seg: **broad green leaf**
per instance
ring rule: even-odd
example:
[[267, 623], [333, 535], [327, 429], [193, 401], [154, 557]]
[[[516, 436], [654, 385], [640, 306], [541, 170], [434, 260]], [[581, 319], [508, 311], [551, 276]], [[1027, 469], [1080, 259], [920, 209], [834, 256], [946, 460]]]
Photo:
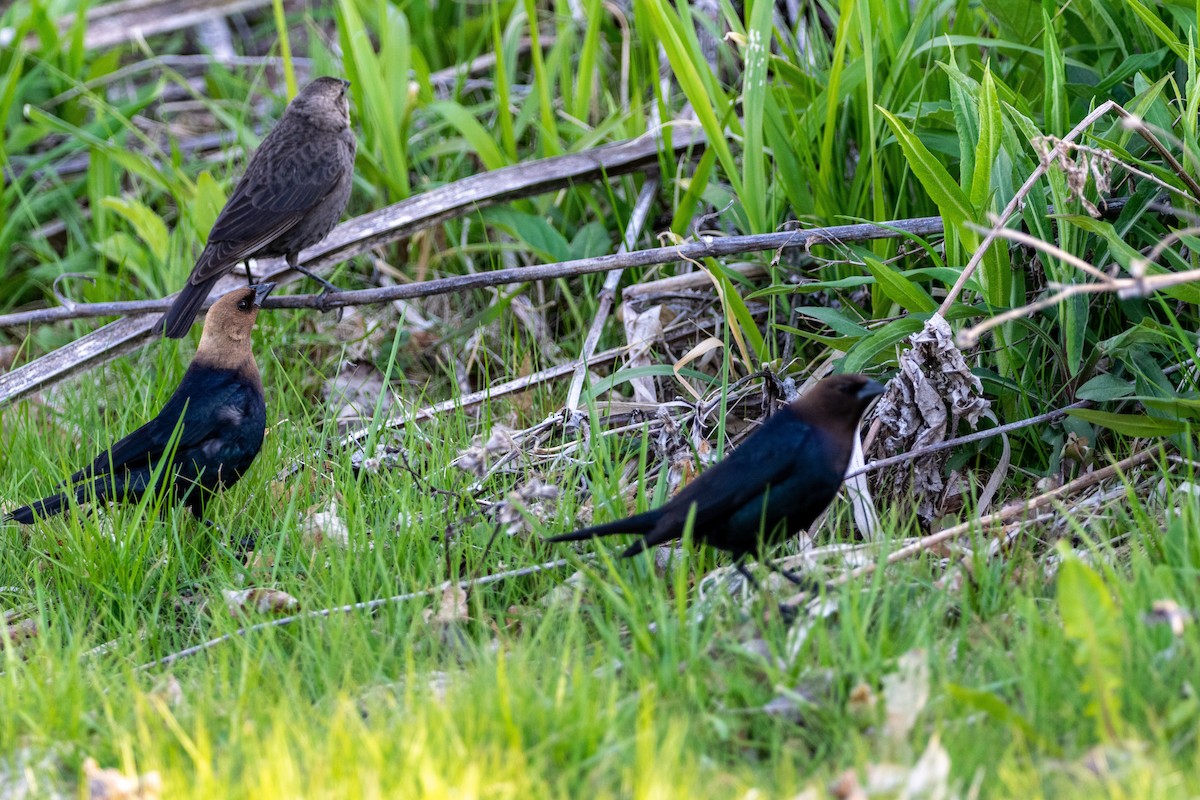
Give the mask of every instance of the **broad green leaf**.
[[571, 260], [571, 248], [564, 236], [545, 218], [537, 215], [524, 213], [508, 207], [495, 207], [487, 210], [484, 214], [485, 221], [505, 229], [522, 244], [530, 249], [546, 262], [556, 262]]
[[960, 187], [941, 164], [910, 129], [897, 117], [885, 109], [879, 108], [893, 130], [911, 169], [939, 209], [947, 224], [955, 227], [966, 241], [974, 243], [979, 238], [965, 227], [967, 222], [973, 220], [974, 214], [969, 200]]
[[430, 112], [441, 117], [465, 139], [470, 147], [478, 156], [487, 170], [495, 170], [508, 165], [507, 159], [503, 155], [492, 131], [487, 130], [465, 107], [454, 101], [447, 100], [430, 103], [428, 107]]
[[938, 303], [919, 285], [903, 278], [898, 273], [874, 258], [866, 257], [864, 261], [883, 292], [891, 301], [896, 303], [909, 312], [916, 313], [937, 311]]
[[844, 312], [838, 309], [817, 306], [809, 307], [801, 307], [795, 309], [798, 315], [814, 319], [824, 324], [837, 333], [846, 336], [861, 337], [869, 335], [870, 331], [853, 320]]
[[1080, 399], [1098, 402], [1104, 402], [1130, 396], [1136, 391], [1132, 382], [1121, 379], [1109, 373], [1103, 373], [1092, 378], [1078, 388], [1075, 396]]
[[132, 225], [138, 236], [146, 245], [153, 256], [160, 264], [166, 261], [169, 234], [165, 223], [152, 209], [136, 200], [116, 197], [106, 197], [101, 202], [107, 208], [117, 213]]
[[1069, 409], [1069, 415], [1127, 436], [1145, 438], [1166, 437], [1184, 432], [1188, 426], [1176, 420], [1150, 417], [1145, 415], [1113, 413], [1094, 409]]
[[981, 84], [978, 106], [979, 133], [974, 156], [974, 168], [970, 189], [970, 202], [981, 217], [987, 210], [992, 193], [992, 171], [1000, 145], [1002, 119], [994, 81], [989, 68], [985, 67], [983, 80]]
[[226, 202], [227, 198], [219, 183], [214, 179], [209, 171], [204, 170], [197, 176], [194, 199], [189, 209], [196, 233], [206, 241], [216, 219]]
[[1034, 725], [1025, 717], [1016, 711], [1007, 703], [994, 693], [950, 683], [946, 687], [949, 697], [956, 703], [982, 712], [1009, 729], [1018, 731], [1028, 740], [1036, 743], [1041, 747], [1055, 749], [1055, 745], [1039, 733]]
[[1069, 129], [1069, 115], [1068, 99], [1066, 95], [1066, 77], [1062, 51], [1059, 46], [1053, 22], [1044, 7], [1042, 13], [1043, 42], [1044, 54], [1043, 60], [1044, 80], [1043, 90], [1044, 94], [1043, 112], [1046, 126], [1049, 133], [1059, 136], [1065, 135]]
[[1119, 615], [1111, 594], [1099, 575], [1063, 546], [1058, 549], [1062, 559], [1057, 578], [1057, 601], [1065, 635], [1075, 643], [1074, 661], [1083, 673], [1082, 689], [1088, 697], [1087, 713], [1097, 721], [1097, 736], [1105, 740], [1112, 740], [1119, 737], [1123, 728], [1120, 701], [1120, 650], [1122, 641]]

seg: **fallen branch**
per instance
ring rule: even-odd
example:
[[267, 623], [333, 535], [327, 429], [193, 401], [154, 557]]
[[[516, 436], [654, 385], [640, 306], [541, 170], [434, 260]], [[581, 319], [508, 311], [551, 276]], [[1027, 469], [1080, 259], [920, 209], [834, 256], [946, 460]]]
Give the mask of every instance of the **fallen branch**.
[[[337, 614], [376, 609], [383, 606], [441, 594], [454, 583], [447, 581], [432, 587], [385, 598], [380, 598], [331, 608], [327, 608], [278, 618], [239, 629], [139, 666], [138, 672], [171, 664], [237, 638], [244, 637], [252, 633], [270, 628], [283, 627], [300, 621], [330, 617]], [[457, 582], [457, 586], [463, 590], [497, 583], [510, 578], [523, 577], [567, 566], [573, 563], [567, 559], [559, 559], [540, 564], [483, 576], [479, 578]]]
[[[264, 301], [264, 308], [311, 309], [325, 311], [341, 307], [369, 305], [459, 292], [491, 286], [575, 277], [594, 273], [760, 251], [903, 237], [907, 235], [937, 235], [943, 230], [938, 216], [873, 224], [867, 223], [775, 233], [719, 237], [704, 237], [701, 241], [534, 266], [509, 268], [406, 284], [338, 292], [271, 297]], [[173, 303], [171, 298], [153, 300], [79, 304], [0, 315], [0, 327], [15, 327], [89, 317], [131, 315], [163, 311]], [[245, 285], [245, 276], [235, 276], [227, 290]], [[215, 292], [205, 308], [220, 297]], [[310, 259], [329, 265], [333, 263], [326, 259]]]
[[[571, 413], [577, 411], [587, 371], [588, 362], [594, 353], [616, 297], [616, 290], [624, 270], [618, 268], [607, 275], [598, 298], [598, 306], [591, 326], [585, 338], [577, 368], [569, 388], [566, 409]], [[635, 204], [622, 241], [616, 253], [623, 254], [632, 249], [641, 230], [645, 225], [651, 205], [660, 183], [657, 175], [647, 179]]]
[[[871, 574], [881, 567], [885, 567], [910, 558], [949, 540], [975, 532], [981, 532], [1018, 521], [1037, 511], [1104, 481], [1114, 478], [1159, 456], [1162, 451], [1158, 446], [1152, 446], [1116, 463], [1081, 476], [1059, 487], [1028, 500], [1016, 501], [991, 514], [959, 524], [920, 539], [889, 554], [884, 561], [863, 565], [825, 583], [829, 589], [843, 586], [854, 580]], [[797, 605], [812, 599], [805, 592], [784, 602], [788, 605]]]
[[[662, 141], [649, 134], [633, 140], [602, 146], [580, 153], [552, 157], [476, 175], [429, 191], [339, 225], [323, 242], [300, 253], [300, 265], [318, 273], [375, 247], [402, 239], [447, 220], [502, 202], [569, 187], [578, 181], [599, 180], [658, 166]], [[114, 322], [16, 370], [0, 375], [0, 406], [135, 348], [148, 339], [157, 315], [141, 311], [139, 316]], [[285, 284], [300, 278], [281, 258], [259, 261], [257, 278]], [[669, 151], [672, 157], [692, 148], [704, 148], [704, 139], [700, 131], [675, 131]], [[231, 273], [219, 281], [214, 290], [214, 298], [245, 284], [245, 277]], [[146, 301], [158, 307], [161, 301]], [[364, 302], [358, 298], [345, 304]]]

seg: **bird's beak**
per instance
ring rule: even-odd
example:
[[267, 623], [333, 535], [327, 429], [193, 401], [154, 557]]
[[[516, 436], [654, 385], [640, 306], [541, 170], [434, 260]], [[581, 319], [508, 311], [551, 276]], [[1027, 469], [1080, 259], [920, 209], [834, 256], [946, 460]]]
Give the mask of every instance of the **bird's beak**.
[[260, 307], [263, 301], [271, 292], [275, 288], [276, 284], [272, 282], [265, 282], [254, 286], [255, 292], [254, 305]]
[[351, 86], [352, 85], [350, 81], [348, 80], [342, 79], [344, 90], [348, 90]]
[[877, 381], [873, 380], [868, 380], [859, 391], [857, 395], [858, 399], [864, 402], [869, 401], [885, 392], [885, 386]]

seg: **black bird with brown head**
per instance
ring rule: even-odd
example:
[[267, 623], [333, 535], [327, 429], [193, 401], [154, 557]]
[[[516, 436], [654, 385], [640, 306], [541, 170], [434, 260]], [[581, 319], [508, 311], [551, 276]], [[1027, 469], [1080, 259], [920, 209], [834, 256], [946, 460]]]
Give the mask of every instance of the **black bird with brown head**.
[[275, 128], [265, 137], [214, 224], [207, 241], [184, 287], [158, 326], [168, 338], [184, 337], [214, 284], [238, 264], [254, 258], [284, 256], [290, 266], [323, 283], [327, 289], [336, 288], [297, 265], [298, 252], [321, 241], [335, 225], [345, 209], [351, 193], [356, 143], [350, 124], [347, 80], [323, 76], [311, 82], [291, 101]]
[[[36, 519], [63, 513], [71, 497], [79, 504], [93, 497], [102, 501], [137, 501], [148, 491], [157, 491], [161, 481], [169, 482], [174, 497], [200, 518], [211, 494], [237, 482], [259, 453], [265, 433], [266, 410], [261, 379], [251, 348], [251, 333], [262, 301], [275, 286], [267, 283], [227, 293], [209, 310], [197, 352], [178, 387], [156, 417], [99, 454], [90, 465], [70, 476], [65, 490], [10, 512], [4, 519], [30, 524]], [[172, 460], [155, 483], [154, 476], [157, 466], [170, 453]]]
[[[661, 508], [626, 518], [547, 539], [552, 542], [584, 540], [598, 536], [635, 533], [643, 536], [621, 554], [626, 558], [683, 535], [690, 514], [694, 513], [693, 536], [698, 541], [733, 553], [738, 569], [752, 581], [742, 562], [763, 547], [777, 544], [810, 525], [837, 495], [851, 458], [857, 424], [870, 402], [885, 390], [881, 384], [863, 375], [851, 374], [828, 377], [803, 396], [772, 415], [729, 456], [700, 475]], [[795, 583], [801, 582], [795, 575], [778, 570]]]

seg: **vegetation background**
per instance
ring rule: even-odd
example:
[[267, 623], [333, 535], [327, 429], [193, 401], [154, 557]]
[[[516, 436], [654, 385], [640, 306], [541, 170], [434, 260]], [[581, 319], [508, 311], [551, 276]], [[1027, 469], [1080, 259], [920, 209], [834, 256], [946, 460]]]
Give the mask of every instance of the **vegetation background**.
[[[703, 134], [706, 144], [676, 157], [664, 143], [657, 169], [589, 181], [449, 218], [339, 266], [331, 277], [348, 288], [386, 285], [610, 254], [631, 230], [633, 246], [938, 214], [946, 232], [626, 270], [620, 287], [662, 286], [608, 319], [603, 273], [352, 309], [341, 322], [309, 310], [263, 313], [256, 336], [272, 426], [251, 474], [211, 506], [212, 529], [159, 499], [0, 531], [0, 796], [27, 797], [116, 792], [120, 772], [145, 796], [197, 797], [448, 796], [528, 797], [1193, 796], [1200, 792], [1195, 610], [1200, 604], [1200, 498], [1192, 472], [1196, 337], [1197, 162], [1196, 4], [1179, 1], [875, 0], [671, 3], [667, 0], [443, 3], [356, 0], [126, 3], [27, 0], [0, 11], [0, 312], [47, 304], [60, 275], [60, 291], [76, 300], [159, 299], [180, 286], [245, 158], [306, 77], [331, 73], [351, 79], [359, 153], [350, 215], [360, 215], [480, 173], [639, 137]], [[909, 381], [901, 355], [940, 311], [955, 332], [1067, 289], [1078, 294], [1003, 318], [965, 357], [957, 388], [989, 404], [981, 428], [1035, 418], [1043, 422], [962, 445], [871, 483], [879, 516], [864, 542], [844, 501], [815, 530], [814, 572], [837, 583], [786, 625], [776, 606], [789, 588], [736, 592], [724, 559], [694, 547], [615, 564], [601, 544], [551, 550], [537, 536], [660, 502], [794, 388], [831, 368]], [[0, 497], [5, 508], [45, 493], [103, 445], [158, 411], [189, 361], [193, 342], [158, 342], [19, 401], [0, 400]], [[253, 631], [164, 666], [157, 659], [281, 613], [334, 608], [559, 559], [544, 571]], [[884, 565], [903, 543], [1081, 477], [1085, 484], [1023, 521], [982, 528]], [[25, 364], [93, 330], [92, 319], [0, 330], [0, 368]], [[598, 324], [600, 351], [623, 347], [636, 319], [655, 346], [596, 366], [574, 414], [561, 414], [588, 330]], [[417, 409], [524, 376], [523, 390], [394, 426]], [[1036, 243], [980, 245], [996, 214], [1019, 197], [1013, 225]], [[1151, 451], [1116, 481], [1086, 481], [1110, 461]], [[886, 454], [884, 419], [867, 451]], [[252, 534], [256, 551], [241, 560], [234, 544]], [[1122, 197], [1114, 212], [1089, 213], [1105, 197]], [[942, 438], [970, 430], [954, 413]], [[1120, 295], [1112, 279], [1144, 279]], [[686, 291], [653, 282], [683, 275]], [[636, 224], [643, 189], [650, 215]]]

